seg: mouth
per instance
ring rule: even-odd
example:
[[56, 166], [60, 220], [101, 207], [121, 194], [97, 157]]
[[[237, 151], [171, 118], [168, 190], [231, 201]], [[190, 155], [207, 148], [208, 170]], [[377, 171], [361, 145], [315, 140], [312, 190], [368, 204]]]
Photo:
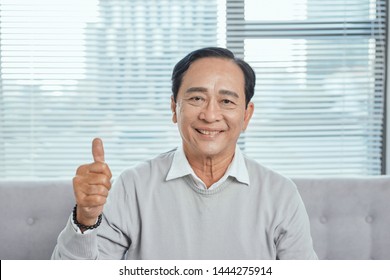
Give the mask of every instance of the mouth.
[[197, 132], [203, 135], [210, 136], [210, 137], [214, 137], [223, 132], [224, 131], [218, 130], [211, 130], [199, 129], [195, 129]]

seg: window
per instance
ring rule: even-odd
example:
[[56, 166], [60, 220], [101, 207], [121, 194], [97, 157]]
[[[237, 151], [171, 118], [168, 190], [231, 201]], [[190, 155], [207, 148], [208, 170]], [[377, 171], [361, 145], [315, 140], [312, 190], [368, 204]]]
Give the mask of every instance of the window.
[[365, 0], [278, 0], [274, 1], [258, 0], [235, 1], [227, 0], [227, 47], [240, 54], [256, 69], [257, 85], [254, 100], [256, 107], [254, 118], [242, 142], [245, 151], [265, 164], [292, 176], [329, 175], [379, 175], [382, 169], [384, 99], [385, 91], [385, 56], [386, 12], [385, 1]]
[[385, 1], [364, 0], [328, 1], [315, 0], [244, 1], [220, 0], [110, 0], [0, 0], [1, 77], [0, 82], [0, 177], [5, 178], [29, 178], [72, 177], [78, 165], [92, 160], [90, 149], [92, 138], [99, 136], [104, 140], [107, 160], [115, 177], [125, 168], [180, 145], [180, 138], [175, 125], [171, 123], [170, 100], [170, 76], [174, 64], [190, 50], [207, 46], [226, 46], [247, 60], [255, 69], [258, 77], [255, 96], [255, 114], [247, 131], [240, 139], [239, 144], [247, 154], [265, 164], [291, 176], [320, 175], [367, 175], [380, 174], [382, 165], [385, 58], [386, 9]]

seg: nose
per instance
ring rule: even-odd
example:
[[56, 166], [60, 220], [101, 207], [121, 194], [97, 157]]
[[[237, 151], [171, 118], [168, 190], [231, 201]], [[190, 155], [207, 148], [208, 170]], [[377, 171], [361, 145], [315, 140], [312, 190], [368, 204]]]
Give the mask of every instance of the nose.
[[222, 113], [218, 103], [216, 100], [210, 100], [202, 109], [199, 115], [199, 117], [200, 119], [210, 123], [211, 122], [213, 122], [218, 121], [222, 119]]

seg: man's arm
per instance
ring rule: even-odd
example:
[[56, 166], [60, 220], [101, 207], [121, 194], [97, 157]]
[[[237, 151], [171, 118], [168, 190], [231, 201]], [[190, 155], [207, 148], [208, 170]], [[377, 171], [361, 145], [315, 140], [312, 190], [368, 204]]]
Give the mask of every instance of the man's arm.
[[310, 222], [303, 202], [295, 186], [295, 191], [290, 198], [287, 207], [283, 208], [285, 212], [283, 214], [284, 218], [276, 230], [276, 240], [275, 240], [277, 251], [277, 259], [285, 259], [289, 260], [298, 259], [303, 260], [318, 259], [318, 258], [314, 250], [310, 230]]
[[[73, 179], [73, 185], [77, 209], [75, 219], [78, 223], [86, 226], [90, 226], [94, 225], [103, 211], [103, 207], [106, 203], [109, 191], [111, 188], [111, 172], [108, 166], [104, 161], [104, 153], [103, 144], [101, 140], [97, 138], [92, 141], [92, 151], [94, 162], [90, 164], [81, 165], [77, 170], [76, 175]], [[52, 259], [96, 259], [99, 257], [98, 240], [98, 232], [110, 231], [106, 219], [104, 219], [98, 229], [89, 230], [91, 231], [84, 235], [85, 227], [79, 225], [79, 229], [75, 228], [75, 223], [73, 219], [73, 215], [71, 215], [64, 230], [63, 230], [58, 238], [58, 243], [53, 252]]]

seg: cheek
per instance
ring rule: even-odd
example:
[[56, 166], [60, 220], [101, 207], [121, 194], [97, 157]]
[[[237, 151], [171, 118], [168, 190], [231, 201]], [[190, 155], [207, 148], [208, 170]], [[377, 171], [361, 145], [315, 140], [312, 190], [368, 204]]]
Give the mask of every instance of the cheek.
[[245, 115], [242, 113], [244, 112], [234, 112], [234, 113], [226, 115], [225, 119], [230, 125], [231, 126], [237, 129], [240, 129], [244, 127], [245, 123]]
[[183, 106], [179, 108], [177, 114], [177, 118], [178, 122], [185, 123], [189, 123], [197, 119], [197, 111], [193, 109], [195, 108], [192, 106]]
[[188, 125], [189, 127], [187, 116], [186, 118], [186, 114], [183, 114], [183, 112], [178, 111], [176, 115], [176, 119], [177, 123], [178, 126], [181, 131], [185, 131], [187, 128]]

